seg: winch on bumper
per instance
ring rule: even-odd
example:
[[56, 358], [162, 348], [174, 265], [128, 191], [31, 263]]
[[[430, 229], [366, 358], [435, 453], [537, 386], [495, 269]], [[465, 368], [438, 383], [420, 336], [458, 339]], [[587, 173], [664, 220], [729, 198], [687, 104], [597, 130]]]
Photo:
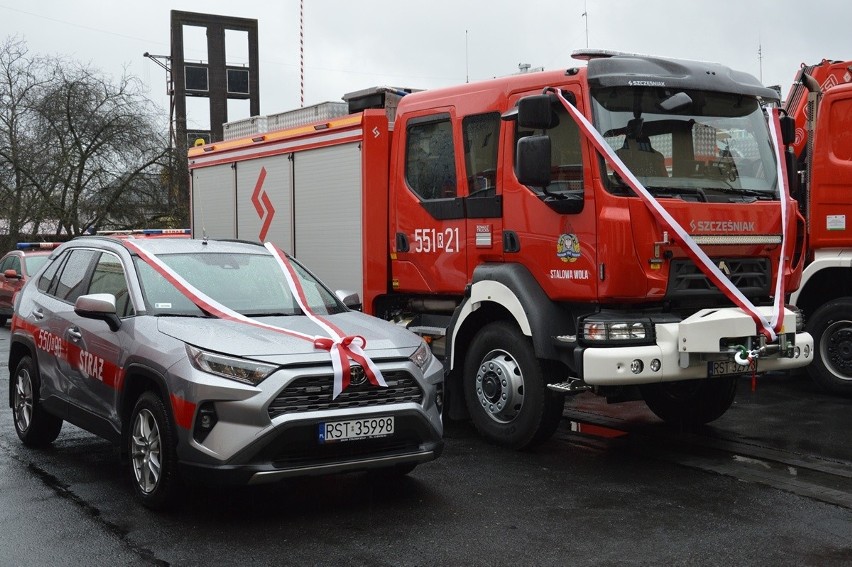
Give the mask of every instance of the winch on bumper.
[[[750, 315], [737, 308], [703, 309], [679, 322], [657, 322], [652, 325], [654, 344], [641, 344], [642, 340], [628, 340], [624, 346], [619, 346], [616, 341], [608, 341], [598, 347], [586, 340], [576, 353], [580, 376], [586, 385], [610, 386], [654, 383], [706, 378], [710, 376], [749, 373], [755, 368], [745, 359], [751, 358], [756, 364], [757, 372], [784, 370], [802, 367], [810, 363], [814, 356], [813, 338], [809, 333], [796, 330], [802, 327], [799, 314], [789, 309], [784, 309], [784, 323], [775, 341], [770, 343], [765, 337], [756, 333], [756, 325]], [[771, 307], [757, 308], [767, 319], [771, 316]]]

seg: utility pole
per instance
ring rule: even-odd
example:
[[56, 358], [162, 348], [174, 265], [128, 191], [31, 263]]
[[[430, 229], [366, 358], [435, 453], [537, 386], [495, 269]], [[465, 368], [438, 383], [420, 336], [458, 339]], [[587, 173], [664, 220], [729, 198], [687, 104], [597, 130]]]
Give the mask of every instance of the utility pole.
[[169, 97], [169, 146], [174, 147], [175, 134], [174, 123], [174, 113], [175, 109], [173, 80], [170, 65], [171, 56], [162, 55], [155, 55], [145, 52], [142, 56], [151, 60], [166, 71], [167, 75], [166, 81], [167, 85], [167, 94]]
[[468, 36], [468, 31], [466, 28], [465, 33], [465, 49], [466, 53], [465, 54], [466, 76], [466, 83], [469, 83], [469, 59]]

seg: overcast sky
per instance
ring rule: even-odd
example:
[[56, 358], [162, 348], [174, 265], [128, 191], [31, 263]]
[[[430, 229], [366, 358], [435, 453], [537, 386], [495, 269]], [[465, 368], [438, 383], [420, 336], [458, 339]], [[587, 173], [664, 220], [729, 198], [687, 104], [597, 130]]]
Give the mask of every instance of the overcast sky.
[[[586, 47], [712, 61], [754, 74], [766, 85], [780, 85], [785, 96], [801, 63], [815, 64], [823, 59], [852, 59], [849, 25], [852, 20], [852, 4], [826, 0], [686, 0], [676, 1], [654, 0], [420, 0], [304, 0], [304, 105], [339, 99], [345, 93], [377, 85], [430, 88], [516, 73], [520, 63], [551, 69], [581, 65], [569, 57], [572, 51]], [[142, 54], [168, 55], [171, 9], [258, 19], [260, 55], [261, 114], [272, 114], [300, 106], [300, 0], [183, 1], [147, 0], [133, 2], [117, 0], [0, 0], [0, 35], [23, 38], [32, 54], [67, 56], [119, 77], [124, 71], [145, 81], [151, 99], [167, 109], [166, 72]], [[186, 31], [186, 59], [205, 59], [204, 35]], [[228, 46], [228, 63], [246, 63], [245, 40], [236, 35]], [[207, 128], [206, 109], [189, 106], [190, 127]], [[229, 120], [248, 116], [248, 101], [231, 105]]]

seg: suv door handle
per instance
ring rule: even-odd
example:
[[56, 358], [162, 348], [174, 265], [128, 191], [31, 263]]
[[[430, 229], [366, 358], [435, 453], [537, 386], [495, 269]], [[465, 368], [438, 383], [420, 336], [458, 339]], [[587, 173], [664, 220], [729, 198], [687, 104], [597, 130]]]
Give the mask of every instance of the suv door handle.
[[78, 328], [74, 327], [68, 329], [67, 333], [71, 338], [71, 340], [75, 342], [81, 339], [82, 335]]
[[39, 308], [40, 309], [35, 309], [32, 313], [33, 317], [38, 320], [40, 320], [44, 318], [44, 314], [42, 310]]

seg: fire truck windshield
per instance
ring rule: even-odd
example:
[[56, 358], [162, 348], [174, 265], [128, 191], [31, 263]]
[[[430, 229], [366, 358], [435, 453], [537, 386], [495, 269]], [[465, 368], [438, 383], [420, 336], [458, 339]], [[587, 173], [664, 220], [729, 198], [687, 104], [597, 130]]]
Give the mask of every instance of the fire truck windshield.
[[[758, 99], [749, 96], [705, 91], [688, 90], [674, 91], [664, 88], [618, 86], [595, 89], [592, 93], [595, 125], [618, 156], [645, 187], [658, 196], [676, 196], [689, 199], [729, 201], [732, 197], [747, 200], [777, 198], [776, 165], [765, 116]], [[618, 194], [630, 194], [626, 184], [601, 158], [608, 190]]]

